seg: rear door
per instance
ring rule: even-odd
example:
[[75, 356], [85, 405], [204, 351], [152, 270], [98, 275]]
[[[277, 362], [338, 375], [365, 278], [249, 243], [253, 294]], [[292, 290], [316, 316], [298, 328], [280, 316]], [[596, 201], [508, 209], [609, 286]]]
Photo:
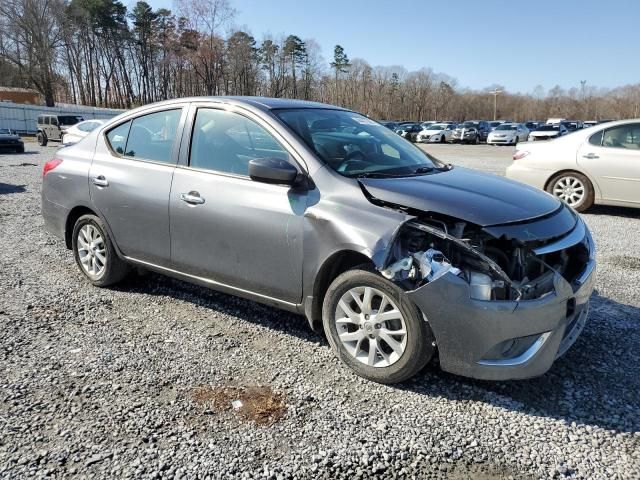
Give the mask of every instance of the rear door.
[[626, 202], [640, 204], [640, 123], [630, 123], [601, 130], [590, 136], [580, 147], [577, 153], [577, 162], [584, 170], [594, 178], [600, 189], [603, 199], [616, 202]]
[[92, 201], [108, 224], [118, 246], [125, 255], [134, 259], [165, 266], [170, 263], [170, 246], [168, 205], [170, 189], [179, 149], [179, 138], [186, 113], [185, 104], [147, 110], [137, 117], [128, 119], [100, 134], [90, 172], [90, 189]]
[[234, 288], [292, 303], [299, 303], [302, 295], [302, 243], [303, 217], [307, 202], [307, 191], [254, 181], [248, 176], [248, 162], [254, 158], [275, 157], [289, 161], [301, 171], [300, 164], [294, 160], [276, 131], [261, 119], [242, 109], [212, 104], [193, 105], [189, 123], [192, 133], [184, 137], [180, 165], [176, 168], [170, 198], [171, 236], [172, 262], [177, 270], [196, 276], [203, 277]]

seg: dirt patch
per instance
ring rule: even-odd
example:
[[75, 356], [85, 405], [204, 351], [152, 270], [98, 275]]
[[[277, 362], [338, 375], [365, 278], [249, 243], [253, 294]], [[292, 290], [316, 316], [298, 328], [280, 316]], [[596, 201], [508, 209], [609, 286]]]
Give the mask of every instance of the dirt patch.
[[195, 387], [191, 392], [191, 398], [198, 404], [206, 406], [215, 412], [232, 411], [243, 419], [252, 421], [260, 425], [272, 425], [281, 419], [286, 411], [285, 398], [283, 394], [275, 392], [268, 386], [251, 386], [247, 387], [221, 386], [214, 387], [208, 386]]

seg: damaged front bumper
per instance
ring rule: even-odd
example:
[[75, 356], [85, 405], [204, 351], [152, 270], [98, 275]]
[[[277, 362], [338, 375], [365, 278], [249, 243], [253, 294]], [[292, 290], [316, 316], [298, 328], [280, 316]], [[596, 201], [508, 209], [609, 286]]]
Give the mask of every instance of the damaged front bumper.
[[432, 329], [437, 343], [441, 368], [451, 373], [479, 379], [494, 380], [522, 379], [544, 374], [551, 366], [553, 362], [573, 344], [584, 327], [588, 313], [589, 298], [594, 288], [595, 276], [595, 260], [591, 259], [578, 279], [571, 285], [559, 274], [555, 275], [553, 292], [540, 299], [517, 301], [491, 301], [475, 300], [470, 297], [470, 286], [464, 279], [449, 273], [408, 293], [409, 297], [421, 309]]

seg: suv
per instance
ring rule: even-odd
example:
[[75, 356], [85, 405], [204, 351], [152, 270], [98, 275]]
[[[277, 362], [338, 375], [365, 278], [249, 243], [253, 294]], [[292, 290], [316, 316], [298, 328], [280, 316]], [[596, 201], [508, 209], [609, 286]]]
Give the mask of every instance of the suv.
[[83, 141], [57, 151], [43, 169], [42, 212], [46, 228], [63, 239], [74, 255], [80, 274], [93, 285], [104, 287], [122, 280], [134, 265], [304, 315], [313, 329], [323, 329], [337, 356], [359, 375], [378, 382], [395, 383], [411, 377], [437, 353], [442, 370], [490, 381], [540, 376], [571, 346], [584, 326], [595, 279], [594, 245], [587, 226], [571, 208], [544, 192], [501, 177], [443, 163], [361, 114], [334, 106], [294, 100], [247, 97], [174, 99], [132, 110], [95, 129]]
[[83, 117], [75, 115], [66, 115], [44, 114], [37, 117], [37, 138], [39, 145], [46, 146], [49, 141], [62, 141], [64, 133], [68, 127], [72, 126], [84, 120]]

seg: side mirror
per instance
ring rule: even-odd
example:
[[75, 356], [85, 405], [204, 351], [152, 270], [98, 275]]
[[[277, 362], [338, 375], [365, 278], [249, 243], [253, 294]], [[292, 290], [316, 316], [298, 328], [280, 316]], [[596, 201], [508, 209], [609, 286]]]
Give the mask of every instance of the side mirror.
[[249, 165], [249, 175], [252, 180], [265, 183], [287, 185], [293, 185], [298, 177], [298, 171], [293, 165], [286, 161], [278, 158], [270, 158], [258, 158], [250, 160]]

